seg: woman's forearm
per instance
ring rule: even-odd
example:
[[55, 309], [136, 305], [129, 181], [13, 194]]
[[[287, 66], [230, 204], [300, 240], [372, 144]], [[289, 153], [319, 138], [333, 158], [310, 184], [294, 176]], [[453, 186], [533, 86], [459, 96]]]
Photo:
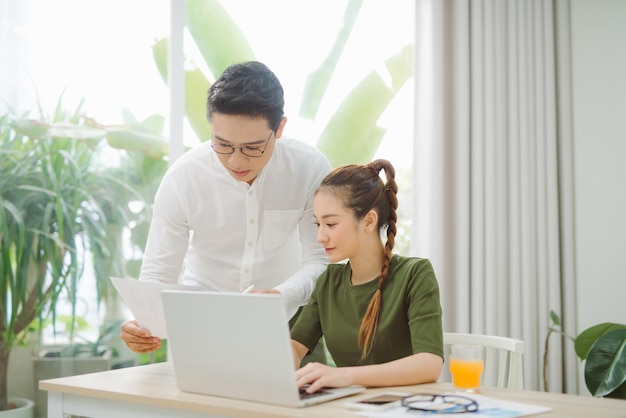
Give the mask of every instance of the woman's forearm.
[[397, 386], [410, 385], [433, 382], [437, 381], [441, 373], [443, 362], [442, 358], [437, 355], [430, 353], [419, 353], [404, 358], [381, 364], [363, 366], [345, 367], [344, 372], [350, 375], [352, 384], [357, 384], [369, 387], [384, 386]]
[[308, 351], [308, 348], [302, 344], [297, 341], [291, 339], [292, 353], [293, 351], [294, 368], [297, 370], [300, 366], [302, 360]]

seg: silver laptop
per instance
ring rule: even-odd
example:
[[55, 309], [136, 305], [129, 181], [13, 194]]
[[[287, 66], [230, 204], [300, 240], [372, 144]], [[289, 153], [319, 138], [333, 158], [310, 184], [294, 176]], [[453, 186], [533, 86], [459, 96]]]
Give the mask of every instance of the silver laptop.
[[164, 290], [162, 296], [169, 346], [178, 386], [181, 391], [294, 407], [306, 406], [351, 395], [366, 390], [361, 385], [344, 388], [326, 388], [312, 395], [301, 394], [296, 382], [288, 322], [280, 295], [225, 293], [202, 291]]

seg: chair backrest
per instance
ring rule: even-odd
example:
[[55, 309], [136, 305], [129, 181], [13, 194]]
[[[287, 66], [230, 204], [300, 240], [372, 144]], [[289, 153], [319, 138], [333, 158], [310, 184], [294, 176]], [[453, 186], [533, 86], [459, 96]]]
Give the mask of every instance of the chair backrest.
[[[525, 345], [524, 341], [518, 339], [488, 335], [444, 332], [443, 337], [446, 362], [448, 362], [449, 349], [449, 345], [454, 344], [477, 344], [485, 347], [485, 368], [482, 385], [501, 388], [506, 388], [523, 390], [523, 357]], [[445, 371], [449, 377], [448, 368], [444, 366]]]

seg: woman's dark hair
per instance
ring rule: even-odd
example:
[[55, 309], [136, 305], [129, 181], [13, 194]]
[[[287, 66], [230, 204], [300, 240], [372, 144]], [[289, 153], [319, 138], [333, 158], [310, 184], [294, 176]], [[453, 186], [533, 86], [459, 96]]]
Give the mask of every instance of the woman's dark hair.
[[[370, 210], [377, 211], [378, 217], [377, 231], [381, 231], [383, 227], [387, 226], [385, 247], [377, 290], [370, 301], [361, 325], [358, 336], [358, 342], [362, 349], [362, 360], [368, 355], [372, 348], [381, 309], [382, 292], [387, 278], [395, 241], [397, 216], [396, 210], [398, 205], [397, 194], [398, 189], [395, 180], [395, 171], [390, 161], [379, 159], [364, 165], [346, 165], [333, 170], [322, 182], [318, 190], [334, 195], [341, 199], [345, 207], [352, 211], [357, 220], [362, 219]], [[380, 170], [384, 170], [386, 182], [380, 177]]]
[[261, 117], [267, 120], [271, 129], [276, 130], [284, 114], [284, 93], [281, 83], [272, 71], [264, 64], [254, 61], [230, 65], [208, 90], [206, 111], [209, 122], [213, 113], [219, 113], [231, 115], [241, 115], [256, 118]]

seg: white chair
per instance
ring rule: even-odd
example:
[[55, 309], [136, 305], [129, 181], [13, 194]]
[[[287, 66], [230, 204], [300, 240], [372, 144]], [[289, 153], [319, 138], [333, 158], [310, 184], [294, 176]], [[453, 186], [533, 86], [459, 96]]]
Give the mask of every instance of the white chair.
[[[454, 344], [477, 344], [485, 347], [485, 370], [482, 385], [491, 387], [506, 388], [521, 390], [523, 389], [523, 357], [525, 344], [522, 340], [504, 337], [488, 335], [444, 332], [443, 337], [446, 362], [448, 362], [449, 349], [449, 345]], [[444, 371], [449, 374], [448, 368], [444, 366]]]

